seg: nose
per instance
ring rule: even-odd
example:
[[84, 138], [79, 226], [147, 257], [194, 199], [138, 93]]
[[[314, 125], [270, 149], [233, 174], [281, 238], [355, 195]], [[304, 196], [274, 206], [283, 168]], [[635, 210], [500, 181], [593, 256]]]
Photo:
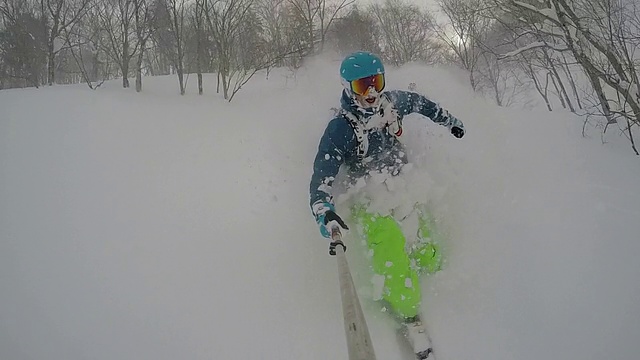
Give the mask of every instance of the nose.
[[378, 93], [373, 85], [370, 85], [364, 95], [365, 97], [372, 96], [377, 96], [378, 94]]

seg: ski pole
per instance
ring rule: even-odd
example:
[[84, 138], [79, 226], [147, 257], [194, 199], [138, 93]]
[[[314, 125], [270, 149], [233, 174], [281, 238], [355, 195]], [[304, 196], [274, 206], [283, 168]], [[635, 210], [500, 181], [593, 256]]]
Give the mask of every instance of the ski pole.
[[349, 356], [349, 360], [375, 360], [376, 358], [368, 329], [355, 288], [345, 253], [346, 247], [342, 241], [342, 236], [338, 227], [334, 227], [331, 234], [332, 240], [329, 250], [330, 255], [337, 256], [337, 261], [341, 294], [345, 331]]

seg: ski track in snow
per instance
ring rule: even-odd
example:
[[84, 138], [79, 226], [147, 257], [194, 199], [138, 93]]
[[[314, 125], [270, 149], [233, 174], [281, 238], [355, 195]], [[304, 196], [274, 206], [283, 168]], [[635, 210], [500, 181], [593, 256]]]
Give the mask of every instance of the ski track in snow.
[[[295, 76], [284, 70], [273, 71], [268, 81], [258, 76], [229, 105], [215, 94], [214, 76], [207, 77], [205, 97], [195, 96], [195, 76], [189, 80], [189, 94], [179, 97], [174, 77], [146, 78], [144, 94], [120, 89], [116, 80], [93, 92], [82, 86], [0, 91], [0, 289], [0, 359], [347, 359], [335, 260], [327, 255], [327, 242], [320, 237], [308, 209], [308, 183], [317, 142], [339, 99], [338, 62], [312, 61]], [[624, 140], [612, 135], [604, 146], [594, 130], [592, 138], [581, 138], [581, 120], [567, 113], [497, 108], [469, 91], [463, 78], [446, 69], [412, 66], [388, 71], [388, 87], [405, 89], [409, 81], [464, 122], [468, 133], [459, 141], [428, 120], [412, 115], [405, 120], [405, 137], [416, 175], [409, 180], [409, 196], [426, 197], [444, 237], [445, 270], [422, 279], [425, 317], [438, 359], [632, 359], [640, 349], [636, 339], [640, 336], [640, 265], [635, 258], [640, 252], [640, 194], [635, 190], [640, 171]], [[397, 359], [401, 355], [392, 319], [371, 298], [370, 273], [354, 235], [348, 255], [378, 359]]]

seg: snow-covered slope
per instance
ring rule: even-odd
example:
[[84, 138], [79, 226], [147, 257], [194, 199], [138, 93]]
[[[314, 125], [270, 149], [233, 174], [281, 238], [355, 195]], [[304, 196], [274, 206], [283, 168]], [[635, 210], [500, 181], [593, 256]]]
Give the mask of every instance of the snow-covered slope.
[[[214, 94], [214, 77], [207, 78], [206, 96], [195, 96], [195, 78], [190, 79], [188, 96], [179, 97], [174, 77], [148, 78], [142, 95], [109, 82], [96, 92], [80, 86], [0, 91], [0, 359], [347, 359], [335, 261], [327, 255], [327, 243], [320, 237], [308, 209], [308, 182], [316, 146], [341, 90], [336, 71], [339, 63], [313, 62], [296, 75], [283, 70], [252, 80], [230, 105]], [[624, 145], [581, 137], [581, 121], [567, 114], [497, 108], [472, 94], [461, 77], [442, 69], [409, 67], [388, 71], [388, 88], [405, 88], [410, 81], [465, 122], [468, 134], [461, 140], [453, 139], [444, 129], [416, 115], [406, 119], [406, 138], [414, 166], [425, 174], [423, 183], [413, 177], [415, 187], [426, 191], [441, 232], [447, 235], [445, 270], [422, 280], [425, 313], [439, 359], [633, 359], [640, 349], [640, 261], [640, 195], [636, 189], [640, 173], [637, 160]], [[368, 271], [358, 250], [349, 253], [379, 360], [400, 357], [392, 322], [369, 297]]]

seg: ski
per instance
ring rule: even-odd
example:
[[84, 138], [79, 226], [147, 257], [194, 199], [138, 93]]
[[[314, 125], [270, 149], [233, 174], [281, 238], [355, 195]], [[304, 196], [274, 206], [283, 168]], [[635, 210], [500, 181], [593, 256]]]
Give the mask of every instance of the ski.
[[430, 337], [423, 322], [420, 319], [418, 315], [414, 318], [401, 324], [400, 333], [409, 344], [410, 345], [416, 360], [435, 360], [432, 344]]

